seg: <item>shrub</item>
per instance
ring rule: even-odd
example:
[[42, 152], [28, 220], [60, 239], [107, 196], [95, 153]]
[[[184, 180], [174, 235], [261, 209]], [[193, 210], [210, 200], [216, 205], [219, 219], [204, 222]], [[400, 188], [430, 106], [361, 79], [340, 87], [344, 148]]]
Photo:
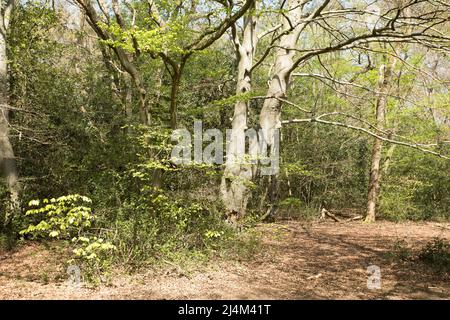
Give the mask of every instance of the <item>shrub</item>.
[[234, 231], [222, 221], [219, 212], [211, 205], [203, 203], [200, 199], [196, 201], [180, 197], [176, 198], [174, 195], [155, 188], [145, 187], [139, 197], [134, 197], [125, 202], [120, 210], [112, 228], [118, 251], [118, 256], [123, 263], [129, 264], [133, 267], [148, 261], [158, 259], [177, 259], [180, 253], [191, 255], [206, 255], [217, 249], [222, 241], [226, 241]]
[[450, 243], [444, 239], [439, 238], [435, 238], [425, 245], [420, 251], [418, 255], [419, 260], [430, 266], [430, 267], [439, 272], [443, 272], [450, 273]]
[[91, 208], [86, 206], [93, 202], [87, 197], [75, 194], [50, 199], [38, 200], [33, 200], [29, 202], [29, 206], [34, 208], [25, 212], [25, 216], [32, 216], [39, 221], [35, 224], [30, 224], [27, 228], [20, 231], [20, 235], [27, 235], [34, 238], [67, 240], [71, 239], [73, 250], [73, 257], [66, 262], [70, 264], [78, 263], [82, 265], [89, 280], [93, 280], [97, 279], [92, 275], [99, 275], [107, 270], [111, 258], [109, 254], [116, 247], [111, 243], [89, 233], [95, 218]]

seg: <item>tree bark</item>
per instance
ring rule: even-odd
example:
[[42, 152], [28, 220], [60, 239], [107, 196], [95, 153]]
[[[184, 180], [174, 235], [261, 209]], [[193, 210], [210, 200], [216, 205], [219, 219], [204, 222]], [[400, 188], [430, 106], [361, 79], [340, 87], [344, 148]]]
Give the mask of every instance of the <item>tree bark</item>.
[[19, 192], [18, 173], [16, 161], [12, 145], [10, 140], [9, 121], [9, 107], [10, 105], [8, 73], [7, 42], [7, 30], [9, 26], [10, 15], [14, 5], [14, 1], [10, 0], [4, 4], [2, 0], [2, 9], [0, 33], [0, 170], [6, 179], [6, 183], [9, 194], [9, 207], [6, 212], [5, 219], [5, 226], [10, 223], [14, 213], [19, 209]]
[[[382, 152], [382, 140], [375, 137], [372, 149], [371, 165], [370, 172], [367, 203], [367, 210], [365, 220], [367, 222], [374, 222], [376, 218], [377, 204], [380, 191], [381, 172], [380, 167]], [[389, 93], [393, 71], [397, 59], [390, 57], [389, 61], [381, 66], [379, 70], [379, 94], [376, 103], [376, 127], [381, 130], [384, 128], [387, 102], [387, 94]]]
[[178, 99], [181, 82], [181, 78], [186, 60], [182, 59], [181, 63], [175, 67], [173, 67], [172, 81], [171, 85], [170, 106], [170, 119], [171, 129], [175, 130], [178, 126]]
[[[245, 131], [247, 130], [249, 105], [249, 101], [237, 101], [234, 106], [234, 112], [230, 139], [227, 149], [227, 158], [221, 184], [221, 196], [226, 209], [227, 218], [231, 221], [235, 221], [245, 215], [248, 200], [250, 195], [249, 184], [253, 177], [252, 165], [246, 158], [246, 152]], [[234, 44], [238, 61], [237, 80], [236, 95], [241, 95], [250, 92], [251, 88], [251, 70], [253, 66], [253, 60], [258, 40], [257, 32], [257, 18], [253, 12], [256, 7], [255, 2], [250, 9], [249, 13], [245, 16], [243, 33], [241, 42], [234, 25], [232, 31]], [[257, 140], [255, 136], [250, 142], [251, 145], [249, 156], [256, 156], [255, 152], [255, 146], [257, 146]]]
[[[264, 102], [260, 115], [260, 124], [264, 140], [271, 155], [276, 154], [278, 146], [276, 142], [276, 135], [281, 126], [281, 113], [282, 101], [279, 99], [285, 99], [287, 90], [289, 86], [290, 78], [294, 65], [293, 59], [296, 52], [294, 49], [304, 26], [301, 22], [304, 2], [300, 0], [288, 0], [288, 6], [289, 10], [283, 17], [283, 22], [284, 30], [292, 30], [280, 38], [279, 48], [276, 52], [275, 63], [273, 70], [273, 75], [270, 81], [266, 96], [269, 97]], [[273, 188], [277, 188], [277, 173], [271, 177], [271, 189], [269, 193], [271, 196], [271, 208], [273, 208], [269, 214], [270, 216], [274, 215], [276, 206], [273, 204], [276, 200], [277, 194]]]

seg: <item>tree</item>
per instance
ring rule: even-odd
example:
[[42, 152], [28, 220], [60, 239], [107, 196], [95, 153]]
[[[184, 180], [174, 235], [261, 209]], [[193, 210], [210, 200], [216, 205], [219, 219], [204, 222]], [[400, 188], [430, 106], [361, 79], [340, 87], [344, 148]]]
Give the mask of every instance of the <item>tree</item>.
[[[437, 27], [443, 25], [446, 20], [445, 10], [437, 8], [437, 4], [423, 4], [412, 1], [400, 1], [392, 5], [386, 5], [387, 9], [382, 13], [376, 14], [379, 18], [369, 25], [369, 33], [352, 26], [350, 34], [345, 34], [338, 28], [330, 27], [329, 23], [322, 24], [317, 19], [327, 20], [327, 16], [333, 19], [340, 16], [340, 10], [333, 10], [330, 1], [324, 1], [309, 18], [303, 21], [316, 23], [328, 33], [333, 34], [334, 39], [330, 45], [323, 47], [309, 48], [298, 50], [303, 53], [292, 60], [284, 59], [286, 66], [283, 72], [277, 77], [274, 86], [275, 90], [269, 89], [266, 99], [270, 102], [265, 103], [261, 115], [261, 125], [270, 144], [273, 139], [271, 133], [281, 126], [281, 106], [286, 96], [284, 87], [288, 87], [289, 79], [281, 76], [291, 75], [294, 70], [312, 58], [338, 51], [349, 50], [376, 42], [380, 43], [393, 42], [416, 42], [431, 48], [440, 49], [445, 47], [446, 37], [441, 34]], [[373, 153], [368, 205], [368, 221], [373, 220], [375, 200], [379, 191], [378, 179], [382, 137], [373, 134], [376, 138]], [[333, 115], [343, 115], [339, 112], [335, 112], [308, 119], [298, 119], [283, 121], [287, 124], [291, 123], [312, 122], [362, 129], [336, 122], [322, 120], [323, 117]], [[385, 108], [388, 85], [380, 86], [381, 95], [377, 103], [377, 124], [384, 122], [383, 116]], [[342, 10], [348, 14], [366, 14], [368, 11], [358, 8], [346, 8]], [[280, 45], [281, 49], [294, 48], [290, 45]], [[384, 75], [380, 75], [380, 83], [384, 83], [386, 79]], [[402, 144], [422, 149], [417, 145], [412, 145], [408, 143]], [[428, 152], [439, 156], [435, 151], [424, 150]], [[344, 22], [349, 16], [341, 16]], [[420, 24], [416, 21], [424, 21], [424, 24]], [[395, 142], [388, 138], [383, 140]], [[323, 10], [330, 6], [329, 11]], [[296, 21], [301, 20], [299, 15]], [[424, 11], [429, 13], [422, 15]], [[379, 132], [383, 128], [377, 128]], [[390, 76], [388, 71], [386, 76]]]
[[19, 194], [18, 171], [15, 157], [9, 134], [9, 113], [11, 108], [10, 103], [9, 91], [8, 62], [8, 31], [10, 24], [11, 15], [15, 5], [15, 0], [1, 1], [0, 28], [0, 168], [3, 172], [5, 176], [9, 194], [9, 200], [10, 206], [5, 217], [5, 224], [9, 224], [13, 214], [19, 207]]
[[[257, 137], [249, 137], [250, 152], [246, 155], [246, 137], [245, 132], [248, 128], [248, 117], [249, 101], [244, 99], [235, 103], [234, 108], [230, 141], [227, 150], [227, 158], [221, 184], [222, 199], [226, 207], [228, 218], [234, 221], [245, 215], [249, 194], [250, 196], [249, 185], [254, 175], [254, 167], [248, 157], [255, 157], [257, 154]], [[235, 50], [238, 63], [236, 85], [236, 95], [241, 96], [251, 92], [251, 72], [253, 65], [253, 61], [259, 37], [258, 33], [258, 20], [255, 11], [258, 5], [254, 3], [244, 18], [242, 37], [239, 36], [236, 25], [232, 24], [232, 39], [235, 46]]]
[[[143, 16], [142, 3], [137, 2], [138, 10], [129, 2], [125, 1], [125, 6], [130, 9], [131, 20], [123, 17], [121, 5], [118, 0], [112, 0], [111, 9], [105, 4], [99, 2], [99, 10], [102, 16], [95, 10], [91, 0], [76, 0], [86, 15], [91, 26], [101, 40], [105, 42], [112, 49], [124, 70], [130, 74], [140, 94], [140, 106], [142, 123], [149, 123], [147, 100], [147, 92], [137, 65], [135, 61], [143, 54], [147, 54], [153, 59], [161, 59], [171, 79], [170, 108], [171, 128], [176, 130], [178, 123], [177, 116], [180, 82], [186, 63], [193, 53], [201, 51], [209, 47], [218, 39], [254, 4], [254, 0], [247, 0], [236, 10], [234, 1], [212, 1], [211, 4], [195, 1], [183, 1], [171, 3], [154, 1], [147, 1], [147, 15]], [[198, 22], [207, 22], [207, 26], [199, 25]], [[144, 25], [137, 25], [137, 21], [143, 21]], [[114, 18], [109, 15], [113, 11]], [[163, 15], [160, 11], [165, 10]], [[170, 18], [165, 19], [164, 15]]]
[[[366, 222], [371, 222], [375, 221], [375, 218], [377, 201], [380, 191], [381, 170], [380, 166], [381, 160], [382, 140], [375, 137], [373, 146], [371, 163], [367, 205]], [[379, 94], [376, 103], [376, 127], [382, 131], [384, 128], [387, 102], [389, 91], [392, 86], [392, 82], [395, 65], [397, 60], [390, 55], [390, 59], [384, 58], [388, 60], [380, 66], [379, 73]]]

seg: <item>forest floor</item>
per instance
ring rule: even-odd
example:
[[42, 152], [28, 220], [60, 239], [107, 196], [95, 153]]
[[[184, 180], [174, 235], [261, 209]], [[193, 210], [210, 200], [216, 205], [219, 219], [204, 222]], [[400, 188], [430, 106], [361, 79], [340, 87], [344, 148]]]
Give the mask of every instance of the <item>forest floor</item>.
[[[261, 249], [250, 259], [212, 262], [193, 271], [184, 272], [179, 268], [171, 266], [164, 270], [148, 270], [134, 274], [120, 273], [112, 275], [111, 283], [93, 288], [75, 288], [67, 284], [65, 272], [62, 268], [63, 263], [56, 253], [42, 245], [33, 243], [22, 246], [14, 252], [0, 252], [0, 299], [450, 299], [450, 273], [437, 273], [424, 264], [408, 256], [407, 252], [414, 252], [436, 237], [450, 241], [450, 224], [424, 223], [404, 223], [378, 222], [370, 225], [359, 222], [337, 223], [330, 222], [308, 223], [296, 221], [281, 221], [275, 223], [258, 225], [257, 229], [261, 236]], [[369, 290], [367, 284], [369, 265], [378, 265], [381, 271], [381, 289]]]

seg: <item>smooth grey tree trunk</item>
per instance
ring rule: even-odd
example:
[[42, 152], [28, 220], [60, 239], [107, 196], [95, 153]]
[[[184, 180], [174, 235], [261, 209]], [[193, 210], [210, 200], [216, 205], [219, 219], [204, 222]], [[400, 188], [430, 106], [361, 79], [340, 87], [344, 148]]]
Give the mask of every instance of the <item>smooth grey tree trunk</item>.
[[[246, 141], [245, 132], [248, 127], [248, 115], [249, 101], [239, 101], [235, 103], [230, 140], [227, 149], [227, 158], [221, 184], [221, 191], [222, 199], [226, 208], [227, 218], [233, 222], [245, 215], [247, 204], [250, 194], [249, 186], [253, 177], [254, 173], [253, 167], [248, 157], [256, 157], [257, 149], [257, 137], [253, 137], [249, 143], [250, 149], [248, 155], [246, 152]], [[241, 42], [237, 33], [236, 28], [233, 28], [233, 39], [238, 60], [237, 81], [236, 94], [239, 95], [250, 92], [251, 88], [251, 70], [253, 66], [253, 60], [258, 40], [257, 31], [257, 18], [254, 13], [256, 6], [256, 2], [250, 9], [248, 14], [244, 17], [244, 28]]]
[[[278, 146], [275, 142], [277, 132], [281, 127], [281, 109], [282, 101], [285, 97], [294, 63], [295, 47], [304, 25], [301, 20], [305, 1], [297, 0], [288, 0], [288, 12], [282, 16], [284, 35], [280, 38], [279, 48], [275, 54], [275, 63], [266, 96], [270, 98], [265, 99], [260, 115], [260, 125], [264, 139], [270, 154], [276, 154]], [[248, 102], [236, 102], [233, 120], [231, 140], [227, 152], [227, 163], [221, 186], [222, 194], [228, 213], [238, 219], [245, 213], [249, 195], [249, 183], [256, 173], [255, 166], [247, 162], [237, 152], [246, 146], [244, 132], [247, 128], [247, 122]], [[253, 62], [254, 51], [257, 43], [256, 35], [254, 35], [256, 18], [249, 16], [246, 20], [242, 44], [237, 43], [236, 47], [238, 52], [239, 62], [237, 94], [248, 93], [251, 87], [250, 80], [250, 72]], [[250, 152], [247, 156], [251, 157], [261, 155], [258, 145], [260, 142], [249, 141]], [[269, 194], [272, 200], [275, 196], [277, 185], [277, 176], [271, 176]]]
[[[281, 114], [282, 100], [286, 98], [286, 94], [289, 86], [290, 78], [294, 64], [293, 60], [296, 52], [294, 49], [304, 26], [302, 22], [302, 17], [304, 1], [300, 0], [288, 0], [288, 6], [289, 10], [283, 17], [283, 30], [291, 30], [280, 39], [279, 47], [276, 52], [275, 64], [273, 70], [273, 74], [270, 80], [266, 96], [262, 109], [260, 115], [260, 124], [264, 140], [271, 155], [278, 153], [278, 146], [275, 142], [277, 132], [281, 127]], [[269, 191], [271, 206], [265, 216], [273, 216], [275, 209], [274, 202], [275, 202], [277, 187], [277, 177], [275, 174], [271, 179], [270, 191]]]
[[300, 34], [303, 27], [303, 23], [300, 23], [303, 9], [303, 1], [299, 0], [288, 0], [289, 10], [283, 21], [284, 29], [289, 30], [293, 25], [293, 30], [289, 33], [281, 38], [278, 50], [276, 52], [276, 58], [272, 76], [269, 85], [266, 96], [269, 97], [264, 102], [260, 115], [260, 124], [267, 142], [271, 147], [273, 144], [275, 131], [281, 128], [281, 113], [282, 99], [286, 98], [286, 93], [289, 85], [290, 77], [294, 63], [293, 59], [296, 52], [294, 49], [297, 43]]

